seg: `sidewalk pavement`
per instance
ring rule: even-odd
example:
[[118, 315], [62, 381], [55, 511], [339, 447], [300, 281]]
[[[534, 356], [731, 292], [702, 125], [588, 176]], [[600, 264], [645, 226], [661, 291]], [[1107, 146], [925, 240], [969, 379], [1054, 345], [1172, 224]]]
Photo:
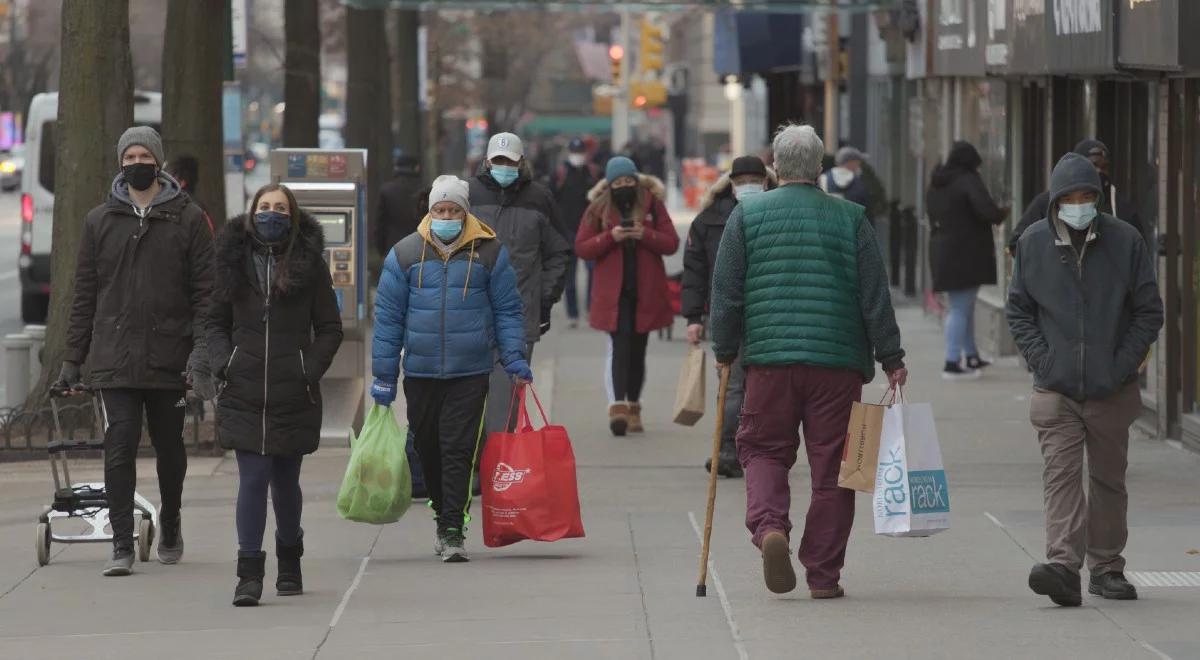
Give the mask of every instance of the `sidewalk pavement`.
[[[525, 543], [494, 550], [483, 548], [478, 515], [467, 539], [473, 562], [445, 566], [432, 555], [433, 523], [419, 505], [397, 524], [377, 527], [340, 521], [333, 504], [348, 455], [345, 448], [325, 448], [306, 460], [302, 481], [306, 494], [305, 595], [286, 599], [273, 596], [274, 558], [269, 559], [266, 598], [257, 610], [230, 606], [234, 584], [236, 464], [230, 459], [192, 459], [186, 488], [183, 529], [188, 549], [180, 565], [138, 564], [133, 577], [102, 578], [106, 546], [54, 546], [52, 564], [36, 569], [33, 544], [35, 518], [51, 492], [45, 463], [0, 464], [0, 607], [0, 659], [28, 660], [69, 658], [440, 659], [610, 659], [949, 658], [1200, 658], [1200, 587], [1142, 587], [1140, 602], [1114, 602], [1086, 596], [1084, 608], [1058, 609], [1026, 588], [1027, 569], [1042, 556], [1040, 457], [1027, 417], [1029, 378], [1017, 365], [997, 365], [980, 381], [950, 384], [939, 379], [941, 340], [938, 325], [914, 307], [899, 311], [912, 373], [909, 400], [934, 402], [951, 490], [952, 529], [929, 539], [891, 539], [873, 535], [868, 496], [861, 495], [843, 580], [848, 596], [836, 601], [810, 601], [802, 587], [786, 597], [769, 594], [762, 584], [760, 560], [743, 526], [744, 482], [723, 479], [718, 492], [708, 598], [694, 597], [707, 477], [701, 466], [711, 444], [712, 411], [691, 430], [669, 422], [675, 382], [686, 344], [651, 340], [645, 435], [613, 439], [607, 432], [603, 384], [604, 336], [588, 329], [568, 331], [560, 318], [535, 355], [536, 382], [554, 420], [569, 427], [575, 445], [587, 538], [548, 544]], [[1155, 442], [1135, 441], [1131, 450], [1129, 571], [1200, 571], [1197, 481], [1200, 457]], [[802, 522], [809, 482], [802, 459], [792, 474], [793, 518]], [[152, 461], [140, 461], [140, 491], [156, 501]], [[877, 401], [883, 389], [876, 383], [864, 388], [864, 399]]]

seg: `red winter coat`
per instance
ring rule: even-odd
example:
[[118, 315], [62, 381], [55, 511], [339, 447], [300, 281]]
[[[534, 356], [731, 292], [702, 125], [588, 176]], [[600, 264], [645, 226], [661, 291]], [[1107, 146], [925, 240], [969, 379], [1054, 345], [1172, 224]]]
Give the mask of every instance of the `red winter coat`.
[[[639, 196], [635, 214], [635, 224], [643, 227], [644, 235], [638, 243], [636, 332], [646, 333], [670, 326], [675, 319], [668, 293], [667, 279], [663, 257], [674, 253], [680, 247], [678, 234], [663, 202], [664, 188], [661, 180], [647, 175], [639, 175]], [[618, 304], [623, 280], [623, 258], [619, 243], [612, 238], [611, 230], [621, 223], [621, 216], [612, 204], [607, 181], [600, 181], [588, 196], [592, 201], [583, 217], [576, 237], [575, 248], [578, 258], [594, 261], [590, 323], [593, 328], [611, 333], [616, 331], [618, 323]]]

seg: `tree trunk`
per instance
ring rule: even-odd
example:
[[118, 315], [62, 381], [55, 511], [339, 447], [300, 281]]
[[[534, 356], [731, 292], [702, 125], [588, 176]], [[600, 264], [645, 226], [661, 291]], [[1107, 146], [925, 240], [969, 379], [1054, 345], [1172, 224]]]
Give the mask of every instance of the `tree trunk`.
[[405, 154], [421, 159], [421, 135], [422, 131], [420, 106], [418, 36], [420, 21], [420, 13], [416, 10], [397, 10], [396, 21], [397, 58], [395, 67], [397, 92], [397, 144]]
[[285, 106], [283, 130], [284, 147], [314, 148], [319, 146], [318, 138], [320, 107], [320, 52], [321, 42], [318, 0], [286, 0], [285, 5]]
[[76, 258], [87, 212], [105, 200], [118, 164], [116, 144], [122, 132], [132, 124], [132, 66], [130, 53], [128, 0], [107, 0], [103, 2], [65, 2], [62, 9], [61, 54], [57, 132], [56, 184], [52, 236], [52, 289], [41, 379], [31, 392], [26, 404], [36, 408], [43, 402], [50, 383], [58, 378], [74, 292]]
[[184, 154], [197, 158], [203, 186], [191, 181], [194, 195], [208, 213], [217, 228], [224, 223], [226, 213], [222, 114], [223, 74], [226, 43], [224, 31], [219, 29], [196, 30], [197, 25], [221, 26], [229, 24], [228, 3], [224, 0], [168, 0], [163, 61], [163, 139], [168, 162]]
[[385, 10], [360, 10], [348, 6], [346, 10], [348, 79], [347, 92], [347, 119], [344, 134], [347, 147], [368, 148], [368, 179], [367, 183], [368, 223], [374, 222], [371, 213], [375, 208], [381, 184], [390, 177], [392, 170], [392, 150], [390, 92], [390, 63], [388, 53]]

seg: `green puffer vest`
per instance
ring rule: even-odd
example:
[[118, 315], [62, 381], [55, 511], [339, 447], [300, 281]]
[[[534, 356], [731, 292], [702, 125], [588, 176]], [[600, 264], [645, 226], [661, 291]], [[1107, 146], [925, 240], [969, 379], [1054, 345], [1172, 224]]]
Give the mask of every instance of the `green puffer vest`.
[[861, 313], [857, 257], [858, 230], [864, 214], [861, 206], [829, 196], [810, 185], [794, 184], [750, 197], [741, 203], [746, 256], [745, 365], [776, 365], [801, 364], [858, 371], [870, 382], [875, 373]]

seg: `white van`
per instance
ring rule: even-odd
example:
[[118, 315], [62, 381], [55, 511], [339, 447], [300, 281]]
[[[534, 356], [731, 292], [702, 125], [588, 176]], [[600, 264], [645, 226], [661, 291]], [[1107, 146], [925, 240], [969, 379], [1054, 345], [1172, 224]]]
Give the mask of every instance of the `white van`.
[[[50, 281], [51, 267], [50, 256], [53, 216], [57, 146], [56, 133], [58, 106], [58, 93], [39, 93], [32, 98], [26, 118], [25, 142], [25, 165], [22, 176], [21, 216], [23, 220], [18, 264], [22, 291], [22, 318], [25, 323], [42, 323], [46, 320], [51, 285]], [[161, 93], [139, 92], [134, 93], [134, 124], [149, 125], [160, 131], [162, 111]], [[113, 176], [118, 171], [117, 160], [114, 152], [112, 162]]]

